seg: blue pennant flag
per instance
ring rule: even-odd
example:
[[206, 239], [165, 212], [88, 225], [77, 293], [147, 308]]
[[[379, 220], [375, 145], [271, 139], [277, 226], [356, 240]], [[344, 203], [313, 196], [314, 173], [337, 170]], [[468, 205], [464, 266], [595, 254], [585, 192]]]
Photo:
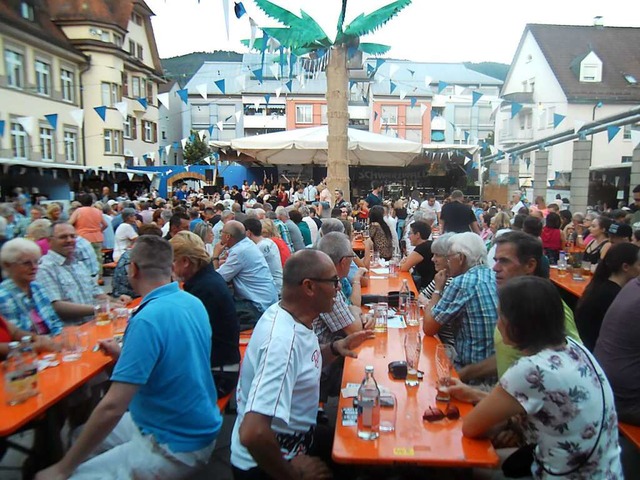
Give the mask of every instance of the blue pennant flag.
[[350, 92], [353, 86], [356, 82], [353, 80], [349, 80], [349, 90]]
[[609, 144], [612, 141], [621, 129], [620, 127], [616, 126], [608, 126], [607, 128], [608, 140]]
[[5, 124], [5, 120], [0, 120], [0, 137], [4, 136]]
[[375, 68], [371, 65], [367, 64], [367, 76], [369, 76], [369, 77], [375, 72]]
[[469, 137], [470, 135], [468, 131], [464, 131], [464, 135], [465, 143], [468, 143]]
[[474, 106], [483, 95], [483, 93], [475, 91], [472, 91], [472, 106]]
[[379, 115], [377, 111], [374, 111], [374, 122], [376, 121]]
[[177, 91], [177, 93], [183, 102], [187, 105], [188, 105], [188, 89], [181, 89]]
[[366, 105], [368, 106], [369, 105], [369, 101], [367, 97], [366, 96], [362, 96], [362, 99], [365, 104]]
[[192, 143], [193, 143], [196, 137], [195, 134], [192, 133], [189, 137], [189, 142]]
[[376, 59], [376, 63], [375, 70], [377, 70], [384, 64], [386, 60], [382, 59]]
[[172, 148], [178, 150], [176, 149], [180, 148], [180, 142], [176, 141], [172, 143]]
[[[517, 155], [511, 155], [510, 159], [510, 163], [513, 165], [515, 165], [518, 159]], [[504, 156], [504, 152], [501, 152], [503, 156]]]
[[416, 106], [417, 102], [417, 98], [415, 97], [410, 97], [410, 101], [412, 103], [410, 103], [412, 108]]
[[531, 163], [531, 162], [530, 158], [526, 158], [525, 160], [525, 164], [528, 171], [529, 170]]
[[439, 81], [438, 84], [438, 93], [440, 94], [443, 90], [447, 88], [448, 84], [448, 83], [443, 81]]
[[214, 82], [217, 87], [218, 87], [222, 94], [225, 94], [225, 79], [221, 79]]
[[392, 94], [396, 88], [397, 86], [394, 82], [390, 81], [390, 94]]
[[557, 128], [560, 123], [566, 118], [565, 116], [560, 114], [554, 113], [553, 121], [554, 127], [554, 129]]
[[297, 61], [297, 56], [292, 53], [290, 53], [289, 58], [289, 78], [292, 78], [293, 76], [293, 72], [294, 66]]
[[52, 127], [54, 130], [57, 129], [58, 114], [48, 114], [50, 115], [45, 115], [45, 117], [48, 122]]
[[213, 133], [214, 128], [215, 127], [210, 125], [208, 128], [209, 136], [211, 137]]
[[523, 106], [522, 104], [515, 102], [514, 101], [511, 105], [511, 118], [513, 118], [522, 110]]
[[269, 105], [270, 99], [271, 98], [271, 94], [265, 94], [264, 97], [266, 101], [267, 106]]
[[294, 81], [290, 80], [285, 83], [285, 84], [288, 89], [291, 94], [292, 92], [292, 86], [293, 82]]
[[106, 119], [106, 111], [107, 107], [105, 106], [100, 106], [98, 107], [94, 107], [94, 109], [103, 121], [103, 123]]
[[240, 19], [246, 12], [246, 10], [242, 3], [243, 2], [234, 2], [234, 12], [237, 18]]
[[415, 71], [410, 69], [407, 69], [407, 71], [411, 74], [412, 78], [415, 74]]
[[431, 109], [430, 114], [431, 120], [435, 119], [434, 118], [438, 116], [437, 112], [435, 110]]
[[146, 99], [142, 97], [136, 99], [145, 110], [147, 109], [148, 105], [148, 103]]
[[555, 185], [555, 179], [553, 180], [548, 180], [549, 186], [553, 188]]
[[264, 83], [263, 82], [263, 77], [262, 68], [257, 68], [259, 69], [252, 70], [252, 72], [260, 84]]

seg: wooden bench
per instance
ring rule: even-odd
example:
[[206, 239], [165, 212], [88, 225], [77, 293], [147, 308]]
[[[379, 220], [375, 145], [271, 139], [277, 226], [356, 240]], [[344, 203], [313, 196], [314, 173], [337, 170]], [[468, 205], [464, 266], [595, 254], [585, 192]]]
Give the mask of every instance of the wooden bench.
[[640, 449], [640, 426], [637, 426], [621, 422], [620, 421], [618, 425], [620, 431], [626, 438], [636, 446], [636, 448]]

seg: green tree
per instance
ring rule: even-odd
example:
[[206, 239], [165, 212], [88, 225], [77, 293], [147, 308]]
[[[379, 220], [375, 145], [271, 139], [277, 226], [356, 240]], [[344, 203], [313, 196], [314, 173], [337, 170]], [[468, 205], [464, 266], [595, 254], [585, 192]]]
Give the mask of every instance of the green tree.
[[[347, 0], [342, 0], [342, 7], [338, 18], [336, 39], [332, 42], [317, 22], [302, 10], [299, 16], [266, 0], [254, 0], [257, 6], [269, 16], [281, 23], [284, 27], [263, 28], [265, 34], [276, 39], [283, 47], [289, 49], [294, 55], [315, 54], [328, 50], [330, 56], [326, 72], [327, 82], [328, 157], [327, 162], [327, 183], [330, 190], [338, 189], [343, 190], [347, 199], [349, 195], [348, 144], [348, 86], [349, 82], [347, 66], [348, 56], [358, 51], [372, 55], [382, 55], [391, 50], [389, 46], [372, 43], [360, 43], [360, 37], [372, 33], [385, 24], [399, 12], [411, 3], [411, 0], [397, 0], [367, 15], [360, 13], [348, 26], [344, 27]], [[265, 45], [264, 39], [258, 39], [254, 45]]]
[[203, 161], [203, 159], [211, 154], [211, 152], [206, 142], [204, 142], [196, 131], [192, 130], [189, 141], [185, 145], [183, 151], [184, 163], [187, 165], [196, 165]]

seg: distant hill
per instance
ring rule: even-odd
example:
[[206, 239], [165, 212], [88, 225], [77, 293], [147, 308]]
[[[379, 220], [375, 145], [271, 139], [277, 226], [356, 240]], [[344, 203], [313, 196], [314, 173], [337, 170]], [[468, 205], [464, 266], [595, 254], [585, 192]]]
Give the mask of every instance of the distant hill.
[[471, 63], [473, 62], [464, 62], [464, 64], [467, 68], [503, 81], [505, 80], [509, 69], [510, 65], [501, 63], [491, 62]]
[[242, 62], [242, 54], [234, 52], [224, 51], [217, 51], [213, 52], [195, 52], [183, 55], [165, 59], [161, 59], [164, 72], [167, 79], [177, 81], [183, 87], [198, 70], [205, 61], [217, 61]]

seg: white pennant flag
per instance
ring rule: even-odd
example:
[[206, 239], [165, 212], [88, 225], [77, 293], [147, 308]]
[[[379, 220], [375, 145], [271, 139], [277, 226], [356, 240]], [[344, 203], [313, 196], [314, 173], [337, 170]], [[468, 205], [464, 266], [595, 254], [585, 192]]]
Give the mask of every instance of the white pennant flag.
[[427, 110], [428, 109], [427, 105], [423, 104], [420, 104], [421, 117], [422, 116], [423, 116]]
[[140, 166], [139, 157], [135, 156], [134, 158], [133, 156], [133, 165], [136, 166]]
[[76, 123], [80, 129], [81, 127], [82, 129], [84, 114], [84, 110], [80, 109], [70, 110], [70, 115]]
[[184, 167], [186, 172], [189, 172], [190, 166], [191, 165], [187, 165]]
[[167, 91], [166, 93], [162, 93], [157, 95], [158, 100], [164, 107], [168, 109], [170, 108], [169, 94]]
[[640, 142], [640, 130], [633, 130], [632, 128], [631, 132], [631, 136], [632, 146], [635, 148]]
[[402, 90], [400, 90], [399, 95], [400, 100], [404, 100], [405, 96], [406, 98], [407, 92], [403, 90]]
[[277, 81], [279, 78], [279, 68], [280, 68], [279, 64], [273, 64], [269, 67], [272, 74]]
[[383, 75], [377, 75], [376, 78], [377, 83], [381, 83], [387, 78]]
[[242, 117], [242, 112], [243, 111], [239, 110], [237, 112], [236, 110], [235, 114], [236, 122], [239, 122], [241, 117]]
[[165, 149], [165, 155], [168, 157], [172, 146], [171, 145], [170, 143], [169, 145], [168, 145], [164, 147]]
[[455, 85], [454, 86], [454, 95], [462, 95], [464, 91], [465, 88], [463, 86]]
[[210, 157], [205, 157], [203, 160], [209, 165], [211, 164], [211, 160]]
[[257, 101], [253, 103], [255, 111], [260, 109], [260, 103], [261, 102]]
[[188, 138], [185, 138], [181, 139], [182, 148], [184, 149], [188, 141]]
[[392, 78], [399, 68], [397, 64], [389, 64], [389, 77]]
[[118, 102], [114, 104], [115, 108], [119, 111], [123, 118], [125, 120], [128, 114], [128, 103], [125, 101], [121, 101], [123, 102]]
[[223, 129], [223, 121], [218, 121], [216, 124], [216, 125], [221, 132]]
[[282, 91], [282, 87], [279, 87], [275, 89], [276, 98], [279, 98], [281, 94]]
[[155, 158], [156, 152], [154, 151], [147, 153], [148, 157], [149, 157], [153, 160], [155, 160]]
[[153, 179], [154, 174], [152, 173], [146, 173], [146, 175], [149, 181], [152, 181]]
[[208, 92], [207, 91], [207, 84], [205, 83], [206, 84], [201, 84], [196, 86], [196, 89], [199, 94], [200, 94], [206, 101]]
[[207, 130], [201, 130], [198, 132], [201, 140], [204, 141], [205, 137], [207, 133]]
[[24, 129], [30, 136], [33, 136], [33, 129], [35, 125], [35, 119], [32, 115], [27, 117], [21, 117], [17, 118], [17, 121]]
[[576, 133], [580, 131], [580, 130], [586, 123], [586, 122], [579, 120], [575, 120], [574, 123], [574, 130]]
[[129, 181], [132, 181], [134, 177], [134, 173], [128, 172], [127, 171], [127, 175], [129, 179]]
[[433, 79], [431, 76], [425, 76], [424, 82], [425, 80], [425, 86], [428, 88], [430, 88], [430, 85]]
[[249, 18], [251, 33], [249, 46], [249, 50], [253, 50], [256, 37], [257, 33], [257, 25], [255, 21], [250, 17]]
[[500, 99], [498, 100], [493, 100], [489, 103], [491, 103], [492, 114], [496, 109], [499, 108], [502, 102], [502, 100]]

